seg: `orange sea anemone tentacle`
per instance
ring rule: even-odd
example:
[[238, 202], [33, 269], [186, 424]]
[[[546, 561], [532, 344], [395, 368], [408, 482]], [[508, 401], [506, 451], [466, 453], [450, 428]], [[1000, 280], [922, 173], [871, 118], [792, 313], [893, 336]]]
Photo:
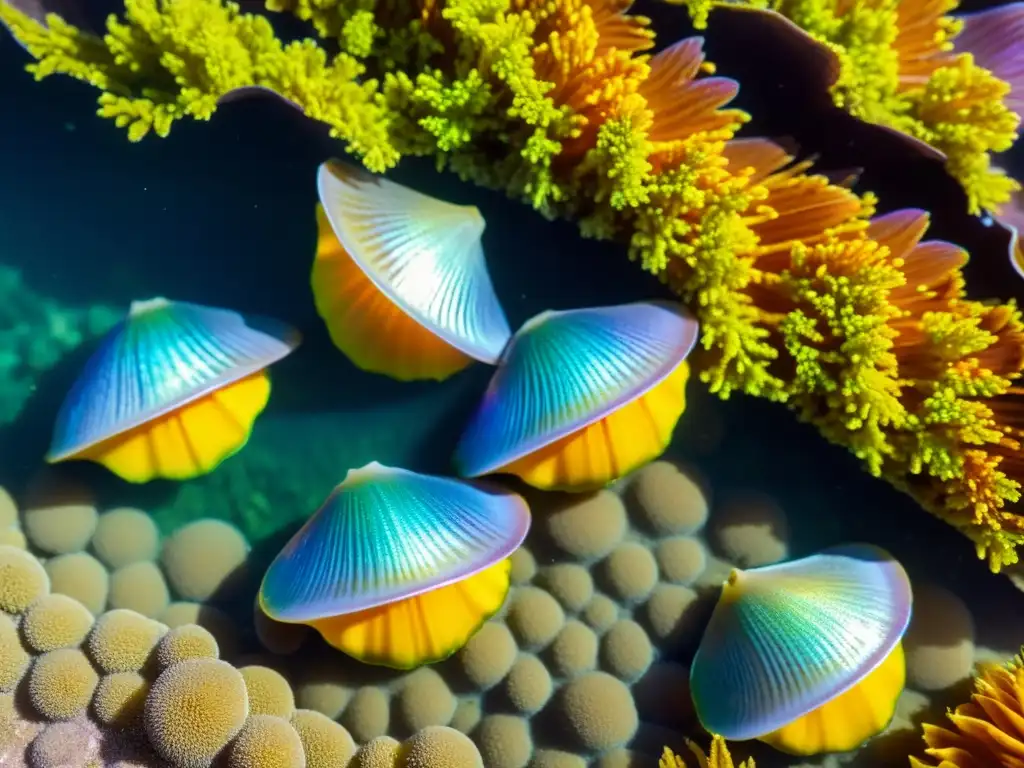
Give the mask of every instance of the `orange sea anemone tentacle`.
[[923, 728], [924, 756], [910, 758], [913, 768], [986, 768], [990, 766], [1005, 768], [1024, 768], [1024, 658], [1019, 654], [1004, 665], [986, 663], [979, 666], [974, 692], [968, 702], [961, 704], [948, 714], [949, 725], [925, 724]]

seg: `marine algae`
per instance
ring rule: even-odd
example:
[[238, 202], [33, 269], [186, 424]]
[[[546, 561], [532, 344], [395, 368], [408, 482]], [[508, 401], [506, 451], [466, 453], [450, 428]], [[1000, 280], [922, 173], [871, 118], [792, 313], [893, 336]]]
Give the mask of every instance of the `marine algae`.
[[944, 153], [946, 169], [960, 183], [967, 195], [969, 213], [999, 212], [1021, 185], [991, 163], [991, 154], [1007, 151], [1015, 141], [1021, 118], [1009, 108], [1010, 85], [976, 63], [970, 53], [954, 51], [953, 43], [964, 23], [949, 14], [959, 6], [958, 0], [730, 0], [666, 0], [687, 7], [698, 30], [707, 27], [711, 10], [720, 5], [737, 5], [775, 12], [787, 17], [835, 55], [839, 63], [838, 76], [831, 90], [834, 103], [860, 119], [897, 130]]
[[[738, 765], [735, 764], [724, 739], [720, 736], [715, 735], [712, 740], [709, 754], [705, 754], [694, 742], [687, 740], [687, 746], [695, 757], [697, 768], [756, 768], [753, 758], [749, 758]], [[659, 761], [659, 768], [687, 768], [687, 763], [680, 757], [666, 747]]]
[[151, 130], [165, 136], [176, 118], [209, 119], [221, 100], [251, 86], [274, 90], [330, 129], [371, 171], [387, 171], [404, 155], [433, 156], [440, 168], [527, 202], [544, 216], [574, 218], [584, 236], [623, 241], [631, 258], [667, 283], [696, 313], [704, 330], [693, 370], [722, 399], [737, 391], [785, 403], [832, 441], [850, 448], [874, 475], [884, 477], [970, 537], [994, 570], [1017, 561], [1016, 547], [1024, 540], [1024, 516], [1019, 515], [1024, 389], [1014, 386], [1024, 365], [1024, 325], [1014, 303], [1000, 306], [966, 300], [962, 269], [968, 254], [948, 244], [921, 242], [929, 217], [921, 210], [873, 218], [876, 199], [829, 182], [767, 140], [734, 138], [749, 116], [726, 106], [739, 87], [704, 61], [699, 38], [682, 41], [651, 57], [654, 36], [644, 18], [626, 15], [626, 0], [390, 0], [384, 1], [272, 0], [270, 8], [308, 20], [334, 56], [310, 39], [283, 44], [267, 19], [220, 0], [126, 0], [124, 19], [110, 18], [105, 37], [95, 37], [50, 17], [45, 27], [0, 2], [0, 17], [38, 61], [29, 67], [38, 79], [60, 72], [100, 88], [100, 114], [115, 119], [137, 141]]

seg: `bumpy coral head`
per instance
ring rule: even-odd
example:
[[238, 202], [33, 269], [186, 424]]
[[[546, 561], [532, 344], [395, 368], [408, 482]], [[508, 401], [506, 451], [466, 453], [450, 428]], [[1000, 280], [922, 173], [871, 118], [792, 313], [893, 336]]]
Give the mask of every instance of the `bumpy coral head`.
[[262, 611], [277, 621], [308, 624], [316, 628], [331, 645], [364, 662], [404, 669], [443, 659], [463, 646], [485, 621], [499, 609], [509, 590], [510, 567], [508, 558], [523, 541], [530, 527], [530, 509], [520, 496], [488, 485], [425, 475], [373, 463], [350, 473], [274, 560], [265, 574], [259, 596]]
[[887, 726], [905, 682], [905, 666], [900, 642], [910, 619], [912, 598], [910, 582], [902, 566], [881, 549], [866, 545], [845, 545], [797, 561], [731, 573], [691, 666], [691, 692], [698, 717], [705, 728], [730, 740], [760, 739], [788, 753], [805, 754], [852, 750]]
[[321, 165], [317, 179], [321, 205], [318, 209], [319, 241], [311, 279], [317, 311], [324, 320], [334, 343], [360, 368], [403, 380], [426, 379], [443, 380], [476, 360], [494, 364], [512, 335], [488, 273], [481, 239], [485, 223], [477, 207], [453, 205], [334, 160]]
[[513, 337], [479, 407], [462, 436], [454, 458], [459, 474], [470, 477], [499, 472], [515, 474], [538, 488], [583, 491], [601, 487], [659, 456], [666, 448], [685, 406], [686, 358], [698, 339], [698, 323], [679, 303], [643, 302], [618, 306], [543, 313], [529, 321]]
[[108, 333], [69, 392], [59, 412], [47, 461], [82, 459], [96, 461], [130, 482], [145, 482], [156, 477], [184, 479], [204, 474], [245, 446], [255, 420], [268, 401], [270, 389], [266, 368], [290, 353], [300, 343], [298, 332], [278, 321], [221, 309], [157, 298], [133, 303], [127, 316]]

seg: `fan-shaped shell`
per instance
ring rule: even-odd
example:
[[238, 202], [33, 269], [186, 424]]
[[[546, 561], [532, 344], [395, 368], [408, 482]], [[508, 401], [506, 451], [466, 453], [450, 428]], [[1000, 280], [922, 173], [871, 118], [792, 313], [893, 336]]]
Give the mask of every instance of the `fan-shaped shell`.
[[527, 322], [513, 337], [487, 389], [482, 402], [460, 440], [454, 461], [460, 475], [472, 477], [492, 472], [598, 420], [646, 393], [674, 371], [691, 351], [698, 337], [698, 323], [679, 303], [643, 302], [609, 307], [544, 312]]
[[1024, 239], [1021, 235], [1024, 230], [1024, 191], [1015, 192], [1010, 201], [1004, 205], [1002, 212], [990, 221], [1005, 232], [1009, 258], [1012, 267], [1018, 276], [1024, 277]]
[[510, 556], [523, 541], [531, 524], [528, 504], [516, 494], [482, 484], [420, 474], [375, 463], [351, 472], [282, 550], [266, 572], [260, 591], [261, 606], [270, 617], [282, 621], [300, 622], [357, 612], [411, 597], [464, 579]]
[[112, 328], [88, 362], [66, 398], [58, 414], [48, 460], [59, 461], [166, 414], [201, 397], [266, 368], [292, 351], [300, 343], [297, 331], [275, 320], [206, 306], [157, 298], [133, 303], [126, 318]]
[[321, 164], [318, 176], [319, 197], [337, 239], [376, 287], [407, 315], [463, 353], [483, 362], [494, 363], [500, 356], [512, 333], [494, 290], [487, 267], [481, 240], [486, 223], [476, 207], [451, 204], [334, 160]]
[[734, 571], [724, 588], [691, 666], [691, 692], [698, 717], [707, 730], [734, 741], [764, 736], [814, 710], [855, 685], [878, 666], [898, 644], [910, 619], [912, 598], [910, 582], [902, 566], [885, 551], [869, 545], [846, 545], [795, 561], [746, 571]]

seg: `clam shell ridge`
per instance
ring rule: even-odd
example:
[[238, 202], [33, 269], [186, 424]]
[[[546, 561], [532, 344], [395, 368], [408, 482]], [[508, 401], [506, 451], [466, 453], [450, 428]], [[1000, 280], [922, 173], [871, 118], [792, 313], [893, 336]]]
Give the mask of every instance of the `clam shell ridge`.
[[67, 395], [57, 417], [48, 459], [55, 462], [166, 414], [190, 402], [263, 369], [289, 354], [300, 342], [299, 334], [291, 327], [272, 319], [228, 310], [160, 298], [133, 303], [126, 317], [108, 332]]
[[482, 362], [495, 364], [512, 334], [489, 275], [481, 240], [485, 223], [477, 208], [451, 204], [334, 160], [321, 165], [318, 174], [318, 195], [335, 235], [351, 257], [385, 296], [421, 325], [467, 355]]
[[832, 548], [804, 559], [736, 573], [725, 586], [691, 666], [691, 693], [698, 717], [704, 728], [729, 740], [757, 738], [780, 728], [845, 692], [877, 667], [900, 641], [910, 619], [912, 598], [910, 583], [904, 568], [885, 551], [870, 545], [855, 544]]
[[484, 484], [419, 474], [374, 463], [350, 473], [278, 555], [267, 570], [260, 591], [261, 608], [274, 620], [299, 622], [347, 614], [384, 605], [463, 580], [511, 555], [523, 541], [530, 527], [530, 510], [521, 496]]
[[484, 395], [481, 405], [472, 417], [456, 449], [454, 463], [460, 475], [470, 477], [486, 474], [595, 422], [641, 396], [662, 381], [686, 358], [698, 339], [698, 323], [681, 304], [669, 302], [643, 302], [624, 305], [543, 313], [528, 321], [512, 339]]

